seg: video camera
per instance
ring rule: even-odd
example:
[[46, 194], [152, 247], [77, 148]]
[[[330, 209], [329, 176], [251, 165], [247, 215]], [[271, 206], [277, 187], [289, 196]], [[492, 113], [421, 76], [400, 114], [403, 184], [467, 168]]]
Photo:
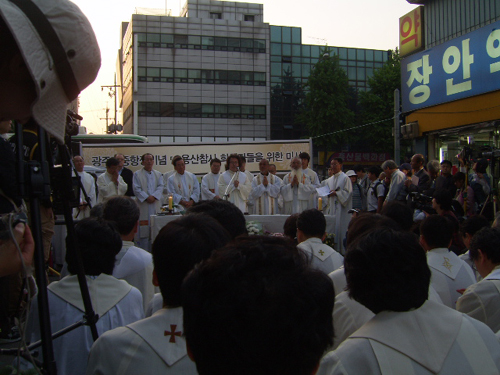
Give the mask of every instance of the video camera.
[[410, 207], [412, 210], [416, 209], [420, 210], [429, 214], [437, 214], [436, 210], [432, 207], [432, 202], [433, 198], [429, 196], [416, 192], [412, 192], [408, 195], [409, 199], [409, 203]]

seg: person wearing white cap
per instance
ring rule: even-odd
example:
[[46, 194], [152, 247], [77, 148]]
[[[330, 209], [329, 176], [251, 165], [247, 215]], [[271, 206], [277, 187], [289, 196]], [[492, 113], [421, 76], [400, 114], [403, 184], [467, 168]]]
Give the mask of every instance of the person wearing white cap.
[[356, 173], [353, 169], [346, 172], [346, 176], [350, 178], [352, 186], [352, 208], [360, 210], [366, 210], [366, 195], [362, 187], [358, 184], [357, 180], [358, 178]]
[[0, 119], [9, 120], [16, 120], [22, 123], [33, 117], [37, 123], [60, 142], [64, 141], [67, 105], [78, 97], [79, 93], [95, 80], [101, 64], [100, 51], [94, 32], [87, 18], [73, 2], [66, 0], [0, 0], [0, 46], [2, 53], [0, 60]]

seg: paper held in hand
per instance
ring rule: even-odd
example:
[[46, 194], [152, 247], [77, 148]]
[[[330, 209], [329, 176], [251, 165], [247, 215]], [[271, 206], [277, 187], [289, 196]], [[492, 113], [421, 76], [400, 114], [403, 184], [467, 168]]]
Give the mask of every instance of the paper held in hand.
[[318, 196], [323, 197], [325, 197], [329, 195], [330, 193], [330, 189], [328, 185], [318, 188], [316, 188], [316, 190], [318, 194]]

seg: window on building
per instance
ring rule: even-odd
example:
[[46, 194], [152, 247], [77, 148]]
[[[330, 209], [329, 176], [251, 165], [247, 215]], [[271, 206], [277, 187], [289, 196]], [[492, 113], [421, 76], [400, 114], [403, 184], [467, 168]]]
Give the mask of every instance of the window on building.
[[244, 21], [254, 22], [255, 20], [255, 16], [253, 15], [244, 15]]
[[218, 12], [210, 12], [210, 19], [222, 19], [222, 13]]

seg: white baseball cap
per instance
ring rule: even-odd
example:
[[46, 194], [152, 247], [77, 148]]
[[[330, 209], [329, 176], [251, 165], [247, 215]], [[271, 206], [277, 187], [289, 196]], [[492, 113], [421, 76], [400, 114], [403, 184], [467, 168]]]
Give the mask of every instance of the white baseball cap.
[[37, 97], [32, 106], [32, 116], [40, 126], [62, 143], [64, 140], [67, 106], [70, 102], [77, 98], [80, 92], [94, 81], [97, 76], [101, 63], [100, 50], [94, 32], [90, 23], [78, 6], [68, 0], [0, 0], [0, 15], [9, 28], [16, 41], [22, 55], [34, 81], [37, 93]]
[[353, 170], [349, 170], [346, 172], [346, 176], [349, 177], [353, 176], [357, 176], [355, 172]]

